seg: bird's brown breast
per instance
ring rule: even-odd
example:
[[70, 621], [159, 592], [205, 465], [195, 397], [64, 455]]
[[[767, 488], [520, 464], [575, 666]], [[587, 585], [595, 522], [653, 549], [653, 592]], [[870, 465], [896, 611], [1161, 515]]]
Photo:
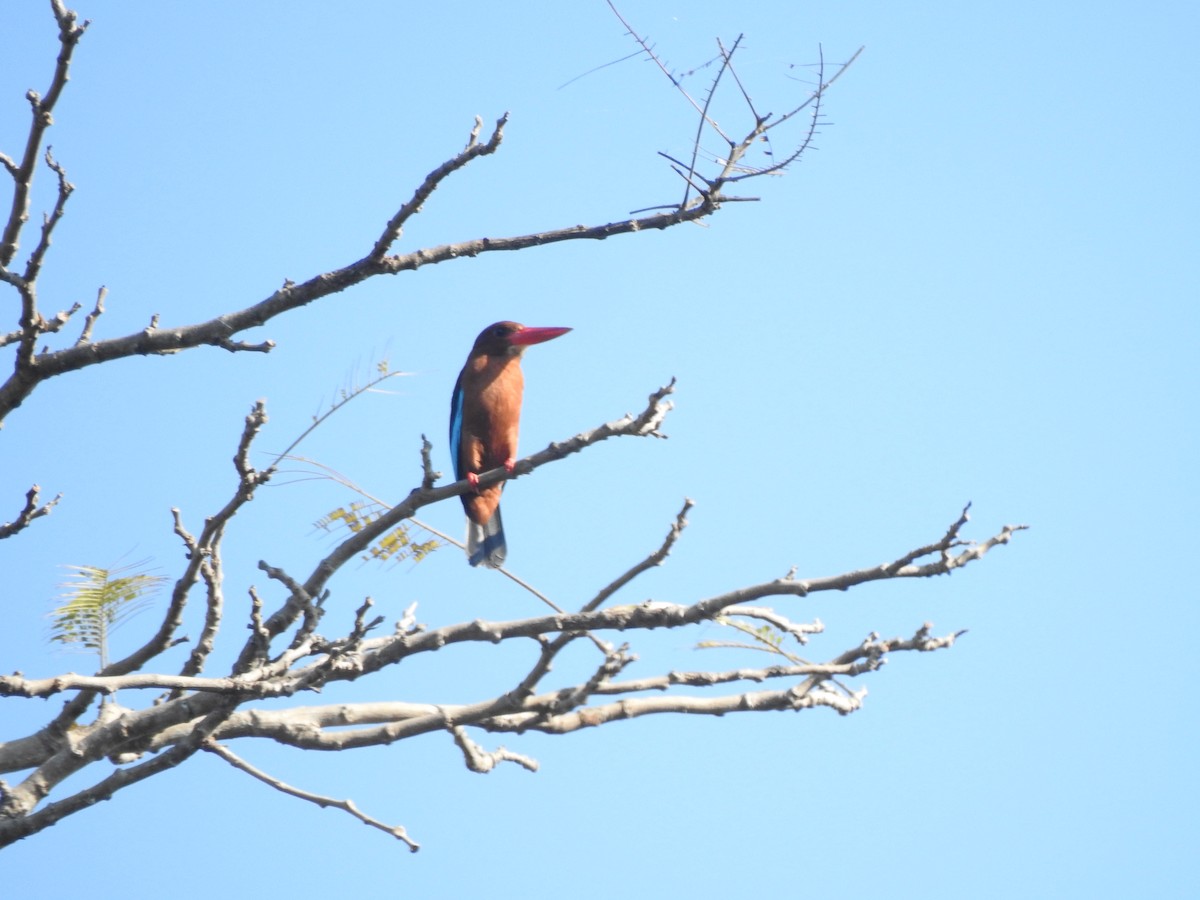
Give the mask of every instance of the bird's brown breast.
[[[523, 387], [523, 377], [517, 356], [481, 356], [470, 359], [463, 373], [464, 401], [462, 413], [462, 429], [461, 460], [464, 471], [477, 474], [496, 468], [516, 458]], [[469, 517], [478, 524], [484, 524], [490, 519], [499, 503], [502, 485], [497, 485], [462, 497], [464, 507]]]

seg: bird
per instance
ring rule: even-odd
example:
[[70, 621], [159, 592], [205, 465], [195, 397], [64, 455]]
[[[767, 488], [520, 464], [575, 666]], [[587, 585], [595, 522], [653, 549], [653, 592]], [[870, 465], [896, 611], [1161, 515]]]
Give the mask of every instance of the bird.
[[506, 558], [507, 548], [499, 506], [503, 482], [481, 489], [477, 487], [479, 474], [503, 465], [510, 474], [516, 465], [519, 424], [524, 382], [519, 360], [527, 347], [559, 337], [572, 329], [563, 327], [529, 327], [509, 320], [488, 325], [478, 336], [454, 387], [451, 404], [449, 438], [456, 480], [468, 479], [476, 490], [460, 495], [467, 517], [467, 555], [470, 566], [500, 567]]

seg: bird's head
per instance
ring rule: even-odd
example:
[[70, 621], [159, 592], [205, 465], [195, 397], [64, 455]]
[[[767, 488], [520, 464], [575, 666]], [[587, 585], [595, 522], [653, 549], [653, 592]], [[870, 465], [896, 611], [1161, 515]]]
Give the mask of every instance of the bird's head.
[[478, 336], [472, 351], [472, 356], [520, 356], [527, 346], [547, 341], [569, 332], [571, 328], [561, 327], [532, 327], [509, 321], [502, 321], [489, 326]]

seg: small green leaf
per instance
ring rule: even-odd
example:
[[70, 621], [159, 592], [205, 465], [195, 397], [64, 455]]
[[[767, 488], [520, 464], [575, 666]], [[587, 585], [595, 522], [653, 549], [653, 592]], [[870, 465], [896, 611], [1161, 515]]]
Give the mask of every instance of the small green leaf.
[[[421, 542], [413, 539], [409, 524], [402, 523], [374, 543], [363, 556], [363, 560], [391, 561], [398, 562], [410, 559], [414, 562], [419, 562], [442, 545], [435, 539]], [[378, 504], [355, 501], [348, 506], [335, 509], [314, 524], [316, 528], [332, 533], [343, 526], [353, 533], [357, 533], [377, 519], [387, 510]]]

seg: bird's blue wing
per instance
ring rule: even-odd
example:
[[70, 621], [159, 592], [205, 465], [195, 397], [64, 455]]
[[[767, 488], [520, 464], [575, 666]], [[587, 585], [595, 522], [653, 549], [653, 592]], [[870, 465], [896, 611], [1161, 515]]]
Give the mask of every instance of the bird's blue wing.
[[449, 444], [455, 475], [455, 481], [461, 480], [464, 476], [461, 458], [464, 393], [461, 377], [456, 385], [452, 397], [449, 433]]

